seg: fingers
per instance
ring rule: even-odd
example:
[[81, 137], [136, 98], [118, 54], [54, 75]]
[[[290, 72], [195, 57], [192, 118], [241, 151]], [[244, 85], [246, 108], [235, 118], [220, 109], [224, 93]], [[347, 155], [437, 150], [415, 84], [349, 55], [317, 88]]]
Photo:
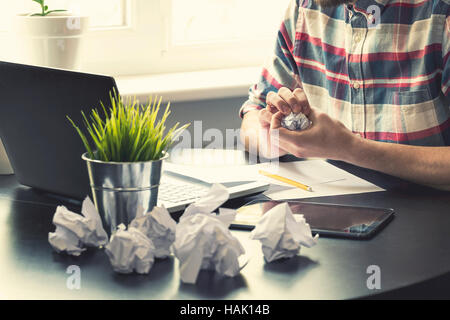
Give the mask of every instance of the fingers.
[[270, 125], [273, 113], [266, 109], [263, 109], [259, 111], [258, 120], [259, 118], [260, 124], [264, 127], [269, 127]]
[[283, 127], [278, 127], [280, 128], [272, 129], [270, 131], [270, 140], [273, 146], [279, 148], [288, 152], [295, 155], [296, 153], [296, 144], [291, 142], [296, 139], [295, 138], [291, 136], [291, 132]]
[[276, 112], [272, 117], [270, 127], [270, 137], [273, 144], [280, 148], [290, 151], [292, 148], [291, 138], [289, 133], [290, 131], [286, 129], [281, 126], [281, 122], [284, 116], [283, 112]]
[[[304, 149], [308, 144], [309, 146], [309, 141], [313, 138], [315, 130], [310, 129], [302, 131], [292, 131], [282, 127], [281, 124], [282, 119], [284, 116], [280, 111], [272, 116], [270, 128], [270, 137], [272, 145], [276, 147], [286, 151], [298, 157], [302, 157]], [[315, 113], [312, 110], [311, 113]]]
[[302, 89], [298, 88], [293, 91], [293, 94], [297, 100], [301, 108], [300, 112], [304, 113], [307, 116], [309, 116], [311, 109], [308, 101], [306, 95]]
[[278, 94], [289, 106], [292, 112], [296, 114], [300, 113], [302, 111], [302, 107], [299, 102], [299, 101], [292, 91], [287, 88], [283, 87], [279, 89]]
[[279, 111], [276, 107], [270, 104], [267, 104], [267, 109], [270, 113], [274, 114]]
[[282, 112], [284, 115], [288, 115], [292, 112], [297, 114], [301, 112], [305, 113], [307, 115], [309, 114], [310, 110], [309, 104], [306, 95], [302, 89], [298, 88], [293, 91], [285, 87], [279, 89], [278, 93], [272, 92], [274, 91], [269, 92], [266, 98], [266, 102], [269, 110], [273, 113], [275, 113], [278, 111]]
[[284, 115], [282, 112], [278, 112], [272, 115], [270, 125], [270, 129], [273, 130], [281, 127], [281, 122], [283, 119]]
[[286, 101], [282, 98], [276, 93], [272, 91], [270, 92], [269, 92], [266, 98], [266, 104], [275, 107], [284, 114], [288, 116], [291, 112], [291, 109]]

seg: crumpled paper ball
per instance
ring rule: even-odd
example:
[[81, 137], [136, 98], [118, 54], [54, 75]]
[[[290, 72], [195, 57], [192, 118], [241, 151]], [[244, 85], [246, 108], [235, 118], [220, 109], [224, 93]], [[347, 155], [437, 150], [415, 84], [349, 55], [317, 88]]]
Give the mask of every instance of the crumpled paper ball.
[[213, 270], [222, 275], [231, 277], [235, 276], [239, 273], [243, 266], [238, 258], [246, 252], [240, 243], [231, 233], [228, 228], [231, 223], [234, 219], [236, 214], [235, 210], [227, 209], [219, 209], [219, 215], [210, 212], [213, 211], [227, 200], [229, 196], [227, 189], [221, 185], [215, 184], [206, 196], [190, 206], [186, 209], [177, 226], [175, 243], [173, 247], [175, 255], [180, 260], [180, 273], [181, 281], [185, 283], [195, 283], [201, 269]]
[[134, 272], [141, 274], [147, 274], [153, 265], [155, 257], [154, 258], [155, 247], [151, 240], [138, 229], [131, 227], [129, 227], [127, 231], [125, 225], [121, 224], [111, 237], [110, 241], [104, 249], [115, 272], [127, 274]]
[[78, 256], [86, 250], [85, 246], [96, 247], [100, 247], [105, 245], [108, 241], [108, 236], [103, 228], [100, 216], [89, 196], [82, 203], [81, 215], [68, 210], [65, 206], [58, 206], [53, 218], [53, 223], [56, 227], [55, 233], [50, 232], [48, 236], [48, 240], [50, 244], [58, 253], [65, 252], [71, 255]]
[[171, 254], [171, 246], [175, 240], [176, 224], [175, 220], [173, 220], [166, 208], [163, 206], [161, 207], [155, 207], [150, 213], [143, 214], [142, 211], [137, 214], [135, 219], [131, 221], [130, 226], [139, 230], [151, 240], [155, 246], [155, 250], [154, 254], [156, 258], [165, 258]]
[[290, 258], [299, 254], [301, 246], [311, 247], [317, 244], [318, 234], [313, 238], [309, 224], [305, 220], [303, 215], [293, 215], [288, 203], [283, 203], [274, 207], [264, 214], [251, 233], [251, 239], [260, 240], [264, 257], [268, 263], [283, 258]]
[[301, 113], [295, 114], [292, 111], [289, 115], [284, 117], [281, 122], [281, 126], [291, 131], [304, 130], [310, 127], [311, 123], [311, 122], [307, 117], [305, 114]]

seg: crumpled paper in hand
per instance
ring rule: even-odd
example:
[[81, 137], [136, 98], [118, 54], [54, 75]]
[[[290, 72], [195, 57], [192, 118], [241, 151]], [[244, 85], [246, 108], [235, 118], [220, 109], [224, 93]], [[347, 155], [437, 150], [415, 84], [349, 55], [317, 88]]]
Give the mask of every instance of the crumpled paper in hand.
[[200, 270], [204, 269], [213, 270], [222, 275], [232, 277], [237, 275], [243, 267], [244, 260], [239, 258], [245, 251], [241, 244], [231, 233], [228, 228], [231, 223], [234, 219], [236, 214], [235, 210], [219, 208], [219, 216], [211, 212], [221, 205], [229, 198], [229, 194], [226, 188], [219, 184], [215, 184], [205, 197], [192, 204], [186, 209], [177, 226], [175, 243], [173, 248], [175, 255], [180, 260], [180, 271], [181, 281], [185, 283], [195, 283]]
[[147, 274], [153, 265], [155, 256], [154, 258], [155, 247], [153, 243], [143, 232], [136, 228], [130, 226], [127, 231], [125, 225], [121, 224], [111, 237], [110, 241], [105, 248], [105, 251], [115, 272], [122, 273], [131, 273], [135, 271], [140, 274]]
[[139, 230], [151, 240], [155, 247], [154, 254], [156, 258], [165, 258], [171, 254], [170, 248], [175, 240], [176, 224], [175, 220], [173, 220], [166, 208], [164, 206], [160, 207], [155, 207], [151, 212], [144, 214], [142, 208], [137, 214], [135, 219], [131, 221], [130, 226]]
[[311, 228], [302, 215], [293, 215], [288, 203], [283, 203], [276, 206], [264, 214], [251, 233], [251, 239], [260, 240], [262, 244], [262, 251], [267, 262], [271, 262], [283, 258], [290, 258], [299, 254], [301, 246], [311, 247], [317, 244], [318, 234], [312, 238]]
[[78, 256], [86, 250], [85, 246], [97, 247], [104, 246], [108, 241], [108, 237], [102, 225], [101, 219], [99, 214], [90, 198], [86, 197], [82, 204], [81, 215], [68, 210], [65, 206], [58, 206], [53, 218], [53, 223], [56, 227], [55, 233], [50, 232], [48, 236], [48, 241], [55, 251], [60, 252], [66, 252], [71, 255]]
[[305, 114], [301, 113], [295, 114], [292, 111], [289, 115], [284, 117], [281, 122], [281, 126], [289, 130], [293, 131], [300, 130], [304, 130], [308, 128], [311, 124], [310, 120], [307, 118]]

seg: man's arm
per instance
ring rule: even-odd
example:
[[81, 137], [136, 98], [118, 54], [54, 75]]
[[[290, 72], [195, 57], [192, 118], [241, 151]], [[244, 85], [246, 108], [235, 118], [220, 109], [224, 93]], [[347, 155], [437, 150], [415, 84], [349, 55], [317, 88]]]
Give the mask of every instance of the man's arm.
[[344, 161], [356, 165], [382, 172], [415, 182], [441, 188], [448, 188], [450, 184], [450, 147], [428, 147], [404, 145], [374, 141], [362, 138], [358, 135], [354, 134], [341, 123], [315, 108], [310, 108], [309, 117], [313, 125], [305, 131], [290, 131], [280, 126], [283, 115], [280, 111], [275, 114], [272, 119], [270, 131], [278, 136], [277, 145], [298, 157], [318, 157]]
[[242, 119], [240, 135], [241, 141], [244, 145], [246, 150], [250, 152], [258, 152], [257, 147], [259, 144], [258, 128], [259, 118], [259, 110], [253, 110], [246, 113]]
[[413, 146], [396, 144], [379, 142], [365, 139], [355, 136], [355, 140], [350, 144], [349, 151], [345, 156], [343, 160], [359, 166], [379, 171], [399, 177], [408, 180], [437, 187], [450, 187], [450, 147], [433, 147]]

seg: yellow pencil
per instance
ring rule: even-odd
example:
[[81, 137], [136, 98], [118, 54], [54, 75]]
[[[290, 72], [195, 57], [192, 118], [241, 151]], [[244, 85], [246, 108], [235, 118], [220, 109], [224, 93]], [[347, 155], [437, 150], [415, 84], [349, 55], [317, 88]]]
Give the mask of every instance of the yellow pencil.
[[259, 170], [259, 174], [261, 174], [263, 175], [274, 179], [291, 185], [307, 191], [312, 191], [312, 188], [299, 182], [283, 177], [278, 175], [272, 174], [268, 172], [261, 170]]

